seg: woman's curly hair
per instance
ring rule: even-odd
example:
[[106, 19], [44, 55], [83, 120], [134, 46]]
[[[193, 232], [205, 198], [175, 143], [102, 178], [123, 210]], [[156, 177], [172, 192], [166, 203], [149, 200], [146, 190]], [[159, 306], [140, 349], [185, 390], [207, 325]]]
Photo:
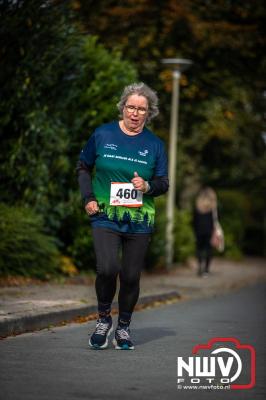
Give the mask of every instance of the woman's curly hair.
[[123, 115], [123, 110], [129, 96], [136, 94], [140, 96], [144, 96], [147, 99], [148, 103], [148, 113], [146, 118], [146, 122], [148, 123], [155, 117], [159, 114], [158, 101], [158, 97], [155, 91], [154, 91], [148, 86], [144, 83], [142, 82], [138, 82], [140, 83], [134, 83], [125, 87], [121, 96], [120, 100], [117, 104], [118, 109], [120, 113], [120, 117], [124, 116]]

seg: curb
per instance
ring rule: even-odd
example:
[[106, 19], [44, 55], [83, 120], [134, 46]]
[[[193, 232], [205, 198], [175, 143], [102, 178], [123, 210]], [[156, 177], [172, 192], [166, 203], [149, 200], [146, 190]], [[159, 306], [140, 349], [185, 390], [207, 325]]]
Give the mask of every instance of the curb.
[[[18, 335], [23, 333], [30, 332], [47, 328], [64, 323], [69, 323], [80, 317], [88, 317], [88, 315], [93, 314], [97, 312], [97, 305], [92, 305], [90, 306], [82, 306], [71, 309], [67, 309], [56, 311], [50, 311], [34, 315], [26, 315], [5, 321], [0, 321], [0, 338], [3, 339], [9, 336]], [[180, 299], [181, 295], [175, 291], [156, 295], [144, 296], [139, 298], [136, 309], [142, 309], [148, 306], [154, 306], [154, 303]], [[114, 309], [118, 307], [118, 304], [116, 301], [113, 305]]]

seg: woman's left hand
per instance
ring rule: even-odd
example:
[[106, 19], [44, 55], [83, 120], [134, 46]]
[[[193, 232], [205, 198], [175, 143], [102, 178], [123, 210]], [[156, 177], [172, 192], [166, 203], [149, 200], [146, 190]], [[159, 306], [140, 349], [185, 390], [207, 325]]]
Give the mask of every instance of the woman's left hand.
[[147, 184], [143, 178], [138, 176], [138, 173], [136, 172], [134, 172], [134, 177], [131, 181], [133, 184], [135, 189], [141, 191], [145, 193], [147, 190]]

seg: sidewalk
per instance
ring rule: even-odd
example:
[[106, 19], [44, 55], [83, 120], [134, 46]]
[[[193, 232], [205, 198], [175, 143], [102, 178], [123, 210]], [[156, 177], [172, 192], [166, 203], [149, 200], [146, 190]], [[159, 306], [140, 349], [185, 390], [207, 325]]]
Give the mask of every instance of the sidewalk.
[[[86, 282], [80, 278], [62, 284], [51, 283], [31, 284], [8, 287], [0, 287], [0, 337], [3, 337], [49, 327], [58, 324], [76, 319], [96, 318], [96, 299], [93, 281]], [[143, 273], [141, 280], [141, 291], [137, 309], [146, 306], [156, 306], [162, 302], [179, 301], [205, 297], [211, 297], [266, 280], [266, 259], [247, 258], [240, 262], [235, 262], [219, 259], [215, 259], [212, 264], [210, 277], [206, 278], [197, 277], [195, 261], [191, 262], [189, 266], [175, 268], [170, 273], [156, 274]], [[116, 301], [113, 308], [117, 307]]]

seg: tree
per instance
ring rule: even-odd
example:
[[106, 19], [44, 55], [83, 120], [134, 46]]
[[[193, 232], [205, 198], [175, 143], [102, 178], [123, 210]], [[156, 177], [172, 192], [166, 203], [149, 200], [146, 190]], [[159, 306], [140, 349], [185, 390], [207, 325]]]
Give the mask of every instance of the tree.
[[[1, 14], [2, 20], [0, 34], [2, 59], [1, 66], [1, 83], [3, 96], [0, 101], [2, 115], [0, 119], [2, 148], [0, 159], [1, 178], [0, 182], [1, 200], [11, 205], [19, 204], [32, 208], [44, 217], [46, 227], [49, 232], [57, 235], [67, 241], [72, 241], [61, 227], [66, 226], [65, 220], [71, 218], [80, 198], [76, 181], [75, 168], [80, 150], [96, 126], [117, 116], [115, 105], [125, 84], [135, 79], [136, 72], [129, 62], [123, 59], [118, 51], [108, 52], [92, 35], [84, 35], [78, 24], [74, 21], [73, 14], [68, 2], [52, 1], [54, 2], [25, 0], [20, 2], [1, 2]], [[75, 231], [73, 226], [68, 228], [68, 232]]]

